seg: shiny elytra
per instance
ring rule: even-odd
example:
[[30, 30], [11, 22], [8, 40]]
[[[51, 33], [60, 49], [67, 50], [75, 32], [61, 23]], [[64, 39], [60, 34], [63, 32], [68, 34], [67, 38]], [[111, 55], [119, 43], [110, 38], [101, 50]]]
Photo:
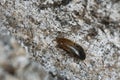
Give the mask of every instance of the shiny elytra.
[[73, 54], [74, 55], [80, 59], [83, 60], [86, 58], [86, 55], [83, 48], [78, 44], [66, 38], [56, 38], [57, 46], [62, 49], [68, 52], [69, 53]]

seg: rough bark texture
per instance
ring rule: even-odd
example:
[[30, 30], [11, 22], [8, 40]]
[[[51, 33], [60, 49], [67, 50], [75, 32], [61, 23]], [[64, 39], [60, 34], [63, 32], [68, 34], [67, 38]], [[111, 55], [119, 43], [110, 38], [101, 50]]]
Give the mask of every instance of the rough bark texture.
[[[47, 80], [51, 79], [62, 80], [120, 80], [120, 0], [0, 0], [0, 79], [3, 80], [14, 80], [39, 80], [44, 78]], [[86, 60], [82, 61], [74, 57], [71, 57], [69, 53], [68, 53], [63, 50], [56, 47], [56, 40], [55, 42], [56, 37], [64, 37], [69, 39], [77, 43], [83, 47], [85, 51], [86, 55]], [[18, 48], [16, 43], [11, 45], [10, 41], [13, 36], [20, 45]], [[42, 69], [44, 73], [38, 73]], [[22, 46], [25, 50], [25, 53], [21, 48]], [[21, 49], [23, 54], [22, 53], [23, 59], [21, 57]], [[19, 63], [22, 66], [17, 67]], [[42, 66], [44, 69], [38, 67]], [[29, 58], [25, 57], [29, 55]], [[18, 62], [20, 57], [20, 63]], [[29, 63], [25, 63], [26, 60]], [[24, 64], [22, 64], [22, 60], [23, 61]], [[50, 75], [52, 77], [47, 77]], [[24, 65], [28, 65], [27, 67]], [[12, 76], [8, 74], [12, 74]], [[40, 75], [40, 77], [37, 76]]]

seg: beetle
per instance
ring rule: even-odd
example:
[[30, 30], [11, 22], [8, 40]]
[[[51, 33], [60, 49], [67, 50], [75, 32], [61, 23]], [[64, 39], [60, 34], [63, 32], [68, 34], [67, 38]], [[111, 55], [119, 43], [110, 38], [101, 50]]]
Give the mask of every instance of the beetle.
[[57, 36], [56, 40], [57, 44], [58, 47], [68, 52], [69, 53], [70, 53], [78, 57], [79, 59], [84, 60], [86, 57], [86, 55], [83, 48], [78, 44], [66, 38], [58, 38]]

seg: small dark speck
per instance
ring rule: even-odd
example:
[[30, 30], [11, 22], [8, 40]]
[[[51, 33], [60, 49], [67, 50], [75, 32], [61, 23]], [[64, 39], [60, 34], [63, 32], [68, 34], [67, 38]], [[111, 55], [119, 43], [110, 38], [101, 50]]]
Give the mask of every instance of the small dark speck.
[[72, 0], [62, 0], [62, 5], [64, 5], [64, 6], [70, 3]]

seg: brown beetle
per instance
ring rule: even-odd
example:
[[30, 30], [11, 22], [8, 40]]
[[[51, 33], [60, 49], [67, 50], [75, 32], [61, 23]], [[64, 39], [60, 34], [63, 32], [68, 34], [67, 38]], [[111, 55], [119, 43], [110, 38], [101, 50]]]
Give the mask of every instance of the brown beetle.
[[84, 60], [86, 57], [86, 55], [83, 48], [78, 44], [66, 38], [56, 38], [56, 40], [58, 44], [57, 46], [62, 49], [76, 56], [82, 60]]

